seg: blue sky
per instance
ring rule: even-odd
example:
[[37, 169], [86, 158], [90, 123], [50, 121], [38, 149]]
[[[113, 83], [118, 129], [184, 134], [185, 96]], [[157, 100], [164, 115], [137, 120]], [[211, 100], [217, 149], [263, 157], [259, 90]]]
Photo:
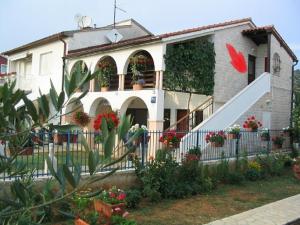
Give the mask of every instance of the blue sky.
[[[121, 20], [129, 18], [133, 18], [142, 24], [155, 34], [157, 34], [230, 20], [248, 17], [252, 17], [253, 21], [258, 25], [263, 25], [274, 24], [279, 32], [300, 59], [300, 0], [253, 0], [249, 1], [241, 0], [118, 0], [119, 7], [127, 11], [126, 13], [118, 11], [117, 20]], [[6, 50], [19, 46], [57, 32], [65, 30], [71, 30], [76, 28], [76, 24], [74, 20], [74, 15], [78, 13], [92, 17], [97, 26], [102, 26], [112, 23], [113, 17], [113, 0], [0, 0], [0, 52]]]

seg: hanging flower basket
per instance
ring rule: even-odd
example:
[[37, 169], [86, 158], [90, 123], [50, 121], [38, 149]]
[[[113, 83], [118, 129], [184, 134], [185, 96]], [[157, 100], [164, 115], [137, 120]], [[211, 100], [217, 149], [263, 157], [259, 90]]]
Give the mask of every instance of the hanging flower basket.
[[257, 132], [258, 128], [261, 127], [262, 127], [262, 123], [255, 118], [255, 116], [250, 116], [250, 118], [249, 116], [245, 122], [244, 120], [243, 127], [244, 129], [249, 132]]
[[215, 142], [211, 142], [211, 146], [217, 148], [225, 146], [224, 145], [224, 143]]
[[90, 224], [85, 221], [79, 218], [77, 219], [75, 219], [74, 224], [77, 225], [88, 225]]
[[163, 143], [164, 148], [167, 149], [174, 149], [179, 148], [179, 142], [173, 143], [169, 142], [167, 143]]

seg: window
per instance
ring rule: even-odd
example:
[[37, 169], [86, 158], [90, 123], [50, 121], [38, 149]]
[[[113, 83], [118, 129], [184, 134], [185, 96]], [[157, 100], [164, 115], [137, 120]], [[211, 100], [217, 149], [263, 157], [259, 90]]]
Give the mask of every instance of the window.
[[274, 53], [273, 58], [273, 73], [279, 73], [281, 68], [280, 67], [281, 62], [280, 57], [278, 53]]
[[170, 127], [170, 119], [171, 113], [170, 109], [164, 109], [164, 130]]
[[42, 75], [51, 75], [52, 73], [52, 52], [46, 52], [48, 53], [44, 53], [40, 55], [40, 61], [39, 74]]
[[1, 69], [0, 73], [2, 74], [6, 74], [7, 72], [7, 65], [5, 64], [1, 64]]

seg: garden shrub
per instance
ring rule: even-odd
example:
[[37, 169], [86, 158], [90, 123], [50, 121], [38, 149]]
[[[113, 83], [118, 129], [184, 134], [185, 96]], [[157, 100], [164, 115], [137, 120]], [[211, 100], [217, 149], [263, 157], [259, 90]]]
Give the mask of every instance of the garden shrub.
[[116, 216], [112, 216], [111, 219], [111, 224], [114, 225], [137, 225], [136, 221], [127, 219], [121, 216], [120, 216], [114, 215]]
[[275, 153], [271, 154], [263, 155], [258, 155], [256, 159], [256, 161], [260, 164], [262, 169], [261, 174], [263, 177], [280, 175], [284, 172], [285, 166], [291, 164], [291, 160], [289, 156], [285, 154]]
[[137, 189], [130, 189], [126, 191], [126, 206], [129, 208], [135, 208], [139, 205], [142, 195], [141, 197], [141, 192]]
[[227, 177], [227, 182], [230, 184], [241, 184], [245, 179], [244, 175], [239, 171], [233, 171], [229, 173]]
[[248, 168], [245, 175], [247, 179], [251, 181], [255, 181], [259, 179], [260, 179], [261, 175], [261, 166], [258, 162], [254, 161], [252, 161], [248, 163]]

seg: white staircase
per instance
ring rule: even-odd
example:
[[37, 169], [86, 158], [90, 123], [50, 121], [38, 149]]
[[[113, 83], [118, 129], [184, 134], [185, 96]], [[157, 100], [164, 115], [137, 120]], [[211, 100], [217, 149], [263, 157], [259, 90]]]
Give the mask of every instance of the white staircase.
[[[230, 126], [242, 116], [252, 106], [262, 97], [267, 93], [271, 91], [271, 75], [266, 72], [262, 74], [250, 84], [242, 90], [227, 102], [214, 113], [209, 117], [193, 129], [192, 131], [182, 138], [180, 145], [180, 150], [185, 150], [197, 146], [197, 143], [206, 143], [201, 139], [205, 138], [201, 132], [197, 133], [197, 131], [201, 131], [224, 130]], [[202, 146], [200, 147], [204, 148], [207, 146]]]

